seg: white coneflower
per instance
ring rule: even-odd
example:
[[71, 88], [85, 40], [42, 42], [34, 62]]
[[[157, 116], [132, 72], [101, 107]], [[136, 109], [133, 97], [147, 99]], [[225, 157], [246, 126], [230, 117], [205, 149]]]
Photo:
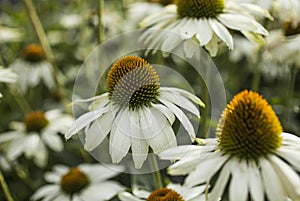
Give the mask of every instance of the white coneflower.
[[22, 40], [23, 34], [20, 29], [16, 28], [10, 28], [5, 26], [1, 26], [0, 24], [0, 45], [1, 43], [14, 42], [18, 42]]
[[91, 151], [97, 147], [108, 135], [110, 144], [109, 151], [113, 162], [118, 163], [124, 158], [131, 148], [133, 160], [136, 168], [141, 168], [148, 155], [149, 147], [157, 154], [166, 149], [177, 145], [176, 138], [172, 125], [176, 116], [188, 133], [193, 141], [195, 137], [195, 132], [191, 123], [185, 114], [179, 107], [183, 108], [200, 118], [199, 112], [197, 108], [193, 103], [203, 106], [201, 100], [189, 92], [176, 88], [160, 87], [158, 74], [152, 66], [145, 60], [137, 56], [126, 56], [117, 61], [112, 67], [108, 74], [106, 82], [106, 88], [108, 92], [94, 98], [95, 100], [90, 107], [91, 111], [79, 117], [70, 129], [64, 136], [68, 139], [85, 127], [85, 149]]
[[52, 110], [45, 112], [39, 111], [35, 111], [27, 114], [22, 122], [14, 122], [14, 131], [12, 131], [0, 134], [0, 144], [7, 144], [7, 148], [5, 151], [9, 160], [14, 160], [23, 154], [28, 158], [33, 159], [34, 163], [39, 167], [43, 167], [47, 164], [48, 158], [48, 152], [47, 145], [51, 150], [59, 152], [63, 150], [63, 143], [59, 133], [65, 132], [67, 128], [72, 124], [73, 120], [71, 115], [61, 113], [61, 111], [57, 110]]
[[246, 200], [261, 201], [267, 200], [278, 201], [289, 199], [296, 201], [300, 200], [300, 178], [298, 174], [300, 171], [300, 162], [299, 158], [300, 150], [300, 139], [294, 135], [283, 132], [279, 121], [275, 113], [265, 99], [264, 99], [257, 93], [246, 90], [236, 95], [224, 111], [218, 125], [216, 133], [218, 137], [213, 139], [208, 139], [205, 146], [189, 145], [164, 151], [160, 156], [165, 159], [180, 159], [169, 168], [169, 173], [174, 175], [189, 174], [185, 181], [185, 185], [192, 186], [207, 183], [211, 183], [212, 179], [215, 181], [207, 201], [214, 201], [229, 195], [229, 200], [248, 201]]
[[205, 193], [206, 186], [204, 185], [195, 187], [191, 187], [183, 186], [179, 184], [173, 184], [171, 183], [165, 188], [158, 189], [152, 192], [150, 192], [143, 190], [133, 190], [133, 194], [126, 192], [122, 192], [118, 194], [119, 199], [122, 201], [205, 201]]
[[[11, 69], [5, 69], [0, 66], [0, 82], [8, 83], [12, 83], [16, 82], [17, 78], [17, 76], [14, 72], [13, 73]], [[0, 92], [0, 97], [1, 99], [2, 95]]]
[[50, 63], [45, 59], [45, 55], [43, 50], [41, 46], [37, 44], [30, 44], [23, 49], [22, 53], [21, 58], [17, 59], [14, 63], [10, 65], [11, 69], [18, 74], [18, 78], [17, 83], [21, 90], [24, 94], [27, 90], [29, 88], [37, 86], [42, 81], [49, 89], [53, 89], [55, 87], [55, 83], [52, 71], [52, 67]]
[[146, 2], [137, 2], [133, 3], [128, 6], [127, 15], [127, 23], [125, 23], [125, 30], [132, 30], [138, 28], [139, 24], [142, 20], [144, 18], [156, 12], [161, 11], [164, 7], [165, 6], [174, 2], [173, 0], [149, 0]]
[[[141, 40], [147, 44], [150, 49], [165, 49], [171, 51], [175, 49], [182, 41], [188, 39], [194, 39], [209, 52], [211, 56], [216, 56], [219, 48], [219, 42], [222, 41], [231, 49], [233, 49], [233, 40], [229, 30], [238, 30], [248, 38], [257, 37], [261, 35], [267, 35], [268, 33], [266, 29], [253, 18], [252, 13], [256, 14], [259, 13], [267, 17], [272, 18], [267, 11], [259, 7], [252, 4], [248, 4], [238, 3], [233, 0], [215, 0], [211, 1], [201, 0], [177, 0], [174, 5], [167, 6], [163, 11], [153, 14], [140, 23], [146, 29], [144, 33], [141, 37]], [[167, 34], [159, 29], [165, 29], [171, 32], [178, 33], [174, 35]], [[185, 51], [191, 51], [189, 47], [185, 47]]]
[[300, 45], [299, 47], [300, 39], [300, 23], [295, 26], [294, 27], [293, 22], [289, 21], [287, 21], [284, 25], [283, 29], [281, 30], [275, 30], [271, 32], [270, 31], [270, 36], [266, 38], [266, 49], [264, 55], [267, 59], [268, 57], [270, 61], [275, 62], [279, 62], [285, 64], [292, 65], [290, 66], [295, 65], [300, 68]]
[[104, 201], [109, 200], [115, 196], [120, 191], [124, 190], [123, 186], [117, 182], [106, 180], [118, 175], [118, 173], [124, 169], [119, 166], [104, 166], [97, 164], [80, 164], [79, 166], [70, 168], [66, 166], [62, 165], [57, 165], [53, 167], [53, 172], [49, 172], [45, 174], [45, 180], [50, 183], [41, 187], [32, 195], [31, 200], [37, 200], [60, 201]]

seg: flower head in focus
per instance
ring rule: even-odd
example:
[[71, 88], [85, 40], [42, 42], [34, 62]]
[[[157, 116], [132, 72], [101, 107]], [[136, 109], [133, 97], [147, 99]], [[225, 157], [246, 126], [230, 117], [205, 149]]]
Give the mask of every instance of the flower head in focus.
[[66, 201], [86, 200], [95, 201], [105, 201], [110, 199], [114, 197], [119, 192], [125, 188], [117, 182], [106, 180], [118, 175], [118, 173], [124, 169], [120, 166], [105, 166], [97, 164], [80, 164], [79, 166], [71, 168], [63, 165], [58, 165], [54, 166], [53, 171], [45, 174], [45, 179], [49, 184], [45, 185], [41, 187], [31, 196], [31, 200], [44, 200], [55, 201], [53, 200]]
[[[222, 41], [231, 49], [233, 49], [233, 39], [230, 33], [230, 30], [237, 30], [250, 39], [259, 38], [262, 40], [261, 35], [267, 35], [268, 33], [266, 29], [254, 19], [253, 14], [259, 13], [264, 16], [271, 18], [271, 17], [267, 11], [253, 4], [239, 3], [232, 0], [215, 0], [211, 1], [201, 0], [177, 0], [174, 5], [166, 6], [164, 10], [148, 17], [141, 22], [141, 27], [147, 28], [141, 38], [149, 47], [151, 49], [160, 49], [160, 48], [171, 51], [175, 49], [183, 40], [192, 39], [196, 41], [208, 51], [211, 56], [216, 56], [219, 48], [219, 42]], [[171, 32], [177, 33], [178, 35], [171, 36], [160, 30], [165, 29]], [[188, 47], [184, 47], [184, 50], [187, 55], [190, 55], [189, 51], [193, 51]]]
[[46, 60], [44, 51], [40, 45], [36, 44], [30, 44], [23, 49], [22, 53], [20, 58], [10, 65], [11, 69], [18, 74], [18, 78], [17, 83], [23, 93], [25, 93], [28, 88], [36, 87], [39, 83], [43, 82], [49, 89], [53, 89], [55, 87], [55, 83], [52, 70], [52, 65]]
[[126, 192], [122, 192], [118, 194], [119, 199], [122, 201], [176, 201], [205, 201], [205, 193], [206, 186], [204, 185], [199, 186], [195, 187], [191, 187], [183, 186], [179, 184], [173, 184], [171, 183], [165, 188], [158, 189], [152, 192], [150, 192], [143, 190], [139, 190], [135, 189], [133, 190], [133, 194]]
[[299, 158], [300, 150], [300, 139], [294, 135], [283, 132], [281, 125], [275, 113], [265, 99], [258, 94], [254, 92], [246, 90], [235, 96], [225, 109], [217, 127], [216, 133], [218, 137], [214, 139], [207, 139], [204, 146], [188, 145], [170, 149], [162, 152], [160, 156], [164, 159], [179, 159], [179, 161], [169, 167], [169, 173], [175, 175], [188, 174], [184, 184], [188, 186], [193, 186], [210, 182], [214, 178], [215, 182], [212, 186], [208, 201], [215, 201], [228, 195], [230, 200], [235, 200], [244, 201], [251, 200], [255, 201], [272, 200], [285, 200], [288, 198], [292, 200], [299, 200], [300, 194], [300, 178], [298, 174], [300, 171], [300, 162]]
[[58, 134], [65, 132], [68, 127], [72, 124], [73, 120], [71, 115], [61, 113], [61, 111], [57, 110], [52, 110], [45, 112], [39, 111], [35, 111], [27, 114], [22, 122], [13, 122], [12, 126], [15, 130], [0, 134], [0, 144], [7, 144], [5, 151], [9, 160], [16, 160], [20, 155], [24, 154], [26, 158], [33, 159], [34, 163], [39, 167], [43, 167], [47, 164], [48, 158], [48, 148], [54, 151], [58, 152], [63, 150], [63, 143], [61, 138]]
[[84, 128], [85, 138], [85, 142], [84, 146], [87, 151], [93, 151], [109, 134], [109, 151], [113, 163], [119, 163], [127, 154], [131, 148], [134, 163], [136, 168], [141, 168], [148, 155], [149, 147], [157, 154], [166, 149], [177, 145], [176, 137], [172, 127], [174, 121], [176, 116], [190, 136], [191, 140], [195, 140], [195, 131], [189, 119], [179, 107], [181, 107], [200, 118], [198, 109], [193, 103], [204, 106], [201, 100], [189, 92], [176, 88], [161, 87], [159, 83], [159, 76], [153, 67], [145, 60], [137, 56], [125, 56], [117, 61], [112, 67], [108, 73], [106, 81], [106, 86], [107, 92], [99, 96], [92, 98], [94, 101], [90, 106], [91, 111], [84, 114], [76, 120], [65, 136], [68, 139], [79, 131]]

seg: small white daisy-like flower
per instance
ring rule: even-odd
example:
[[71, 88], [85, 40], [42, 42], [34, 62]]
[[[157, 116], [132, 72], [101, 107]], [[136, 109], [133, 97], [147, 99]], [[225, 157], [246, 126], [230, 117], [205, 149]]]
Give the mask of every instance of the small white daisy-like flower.
[[175, 184], [171, 183], [165, 188], [158, 189], [152, 192], [144, 191], [146, 190], [141, 190], [133, 189], [133, 194], [126, 192], [122, 192], [118, 194], [119, 199], [122, 201], [205, 201], [205, 192], [206, 186], [204, 185], [199, 186], [195, 187], [191, 187], [183, 186], [179, 184]]
[[253, 64], [253, 63], [256, 64], [257, 60], [258, 62], [259, 54], [258, 55], [260, 49], [261, 51], [262, 46], [257, 43], [255, 43], [252, 41], [248, 40], [243, 37], [239, 36], [234, 36], [234, 44], [235, 48], [229, 53], [229, 56], [230, 60], [234, 62], [238, 62], [245, 59], [249, 62]]
[[294, 135], [283, 132], [279, 121], [271, 106], [258, 94], [247, 90], [237, 94], [227, 106], [219, 122], [216, 133], [219, 138], [207, 139], [204, 146], [188, 145], [170, 149], [162, 152], [160, 156], [164, 159], [179, 159], [179, 161], [169, 167], [169, 173], [174, 175], [189, 174], [185, 180], [185, 185], [192, 186], [209, 183], [213, 180], [216, 181], [211, 185], [212, 189], [209, 196], [208, 201], [214, 201], [228, 196], [231, 201], [236, 200], [241, 201], [254, 200], [252, 201], [276, 200], [281, 201], [289, 199], [296, 201], [300, 199], [300, 178], [298, 173], [300, 172], [300, 139]]
[[[147, 28], [141, 38], [151, 49], [165, 49], [171, 51], [175, 49], [183, 40], [190, 39], [194, 39], [209, 52], [211, 56], [216, 56], [219, 48], [219, 42], [222, 41], [231, 49], [233, 49], [233, 39], [229, 31], [234, 30], [240, 31], [243, 34], [248, 38], [258, 38], [262, 35], [267, 35], [268, 33], [266, 29], [254, 19], [253, 14], [259, 13], [267, 17], [272, 18], [267, 11], [253, 4], [238, 3], [233, 0], [216, 0], [212, 1], [202, 0], [177, 0], [175, 5], [166, 6], [164, 10], [148, 17], [140, 23], [145, 28]], [[164, 32], [159, 31], [161, 28], [179, 34], [172, 37]], [[189, 50], [187, 46], [185, 52]]]
[[166, 5], [173, 3], [173, 0], [159, 0], [153, 1], [155, 0], [150, 0], [146, 2], [136, 2], [129, 5], [127, 12], [127, 22], [125, 25], [125, 30], [130, 30], [138, 28], [138, 25], [141, 20], [142, 22], [142, 19], [156, 12], [161, 11], [164, 7]]
[[63, 143], [58, 133], [63, 133], [72, 124], [73, 120], [71, 115], [61, 113], [61, 111], [57, 110], [51, 110], [46, 112], [38, 111], [32, 112], [27, 114], [22, 122], [14, 122], [13, 127], [16, 130], [0, 134], [0, 144], [5, 144], [8, 146], [5, 150], [8, 160], [14, 160], [23, 154], [28, 158], [33, 159], [34, 163], [39, 167], [43, 167], [47, 164], [48, 158], [48, 150], [46, 145], [52, 150], [58, 152], [63, 150]]
[[24, 48], [22, 53], [21, 58], [17, 59], [14, 63], [10, 65], [11, 69], [18, 74], [18, 78], [17, 83], [20, 88], [22, 92], [26, 92], [28, 88], [37, 86], [42, 80], [49, 89], [53, 89], [55, 86], [55, 82], [52, 71], [52, 65], [45, 59], [45, 55], [43, 50], [41, 46], [37, 44], [30, 44]]
[[53, 167], [53, 172], [49, 172], [45, 174], [45, 180], [50, 183], [41, 187], [31, 196], [31, 200], [64, 201], [106, 201], [112, 198], [120, 192], [124, 190], [123, 186], [117, 182], [107, 180], [118, 175], [118, 173], [124, 169], [120, 166], [115, 166], [109, 165], [105, 166], [97, 164], [80, 164], [79, 166], [70, 168], [66, 166], [62, 165], [57, 165]]
[[299, 16], [300, 10], [300, 4], [299, 0], [238, 0], [236, 1], [252, 3], [260, 6], [270, 11], [274, 17], [274, 18], [278, 19], [282, 22], [284, 22], [287, 20], [293, 21], [291, 22], [295, 23], [299, 23], [300, 21], [300, 14]]
[[176, 137], [172, 127], [174, 121], [176, 116], [190, 136], [191, 140], [195, 139], [195, 132], [193, 126], [186, 115], [179, 107], [183, 108], [200, 118], [198, 109], [193, 103], [205, 106], [199, 98], [187, 91], [176, 88], [160, 87], [158, 74], [152, 66], [145, 60], [137, 56], [126, 56], [117, 61], [109, 71], [106, 82], [106, 88], [108, 92], [93, 98], [94, 100], [90, 107], [91, 111], [79, 117], [64, 136], [68, 139], [79, 131], [84, 128], [85, 138], [85, 143], [84, 148], [88, 151], [92, 151], [109, 135], [109, 139], [110, 145], [109, 150], [113, 163], [119, 163], [127, 154], [131, 147], [133, 160], [136, 168], [141, 168], [148, 155], [149, 147], [157, 154], [166, 149], [177, 145]]
[[[5, 69], [0, 66], [0, 82], [8, 83], [12, 83], [16, 82], [17, 78], [17, 74], [14, 73], [14, 71], [13, 73], [11, 69]], [[2, 95], [0, 92], [0, 97], [1, 99]]]
[[283, 64], [294, 65], [295, 65], [300, 68], [300, 45], [299, 47], [300, 41], [300, 23], [295, 26], [293, 24], [291, 21], [289, 21], [285, 23], [283, 30], [275, 30], [270, 32], [270, 36], [266, 38], [266, 50], [264, 54], [266, 54], [264, 56], [270, 60], [272, 62], [279, 62]]
[[15, 28], [11, 28], [3, 26], [0, 25], [0, 44], [2, 43], [13, 42], [17, 42], [21, 40], [23, 35], [21, 31], [20, 30], [20, 29]]

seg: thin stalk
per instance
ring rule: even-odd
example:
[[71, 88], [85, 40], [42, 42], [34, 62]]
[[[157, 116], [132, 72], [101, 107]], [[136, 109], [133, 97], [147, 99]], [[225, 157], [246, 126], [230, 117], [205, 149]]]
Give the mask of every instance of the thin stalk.
[[257, 62], [256, 66], [252, 81], [251, 85], [251, 89], [254, 91], [258, 91], [259, 89], [260, 84], [261, 80], [261, 75], [262, 75], [260, 67], [260, 64], [258, 63]]
[[292, 66], [290, 69], [290, 73], [288, 76], [288, 77], [285, 90], [286, 90], [285, 97], [283, 98], [285, 106], [285, 108], [283, 116], [283, 121], [286, 128], [290, 127], [289, 126], [288, 121], [289, 123], [290, 111], [290, 110], [293, 98], [294, 91], [298, 70], [297, 66]]
[[253, 78], [252, 77], [251, 89], [254, 91], [259, 91], [261, 80], [262, 74], [261, 67], [262, 55], [261, 57], [262, 53], [262, 51], [261, 48], [259, 52], [258, 50], [258, 57], [256, 62], [254, 63], [252, 63], [250, 64], [255, 66]]
[[98, 7], [98, 43], [101, 44], [104, 40], [104, 29], [102, 21], [103, 22], [104, 3], [104, 0], [99, 0], [98, 3], [99, 4]]
[[16, 101], [20, 108], [23, 112], [25, 114], [26, 114], [32, 111], [32, 110], [29, 104], [22, 94], [21, 94], [19, 90], [14, 87], [11, 87], [10, 90], [11, 95], [13, 96], [15, 101]]
[[7, 201], [14, 201], [14, 200], [11, 194], [7, 184], [0, 168], [0, 180], [1, 186], [3, 190], [5, 197]]
[[52, 69], [51, 69], [54, 76], [54, 78], [57, 84], [58, 91], [62, 97], [62, 99], [65, 105], [69, 104], [68, 103], [65, 96], [64, 89], [64, 85], [60, 78], [61, 74], [57, 67], [56, 60], [55, 62], [55, 57], [52, 50], [48, 39], [36, 10], [36, 9], [32, 1], [33, 0], [23, 0], [29, 16], [34, 29], [36, 33], [44, 52], [47, 59], [52, 65]]
[[149, 160], [150, 166], [152, 170], [152, 174], [153, 176], [154, 182], [156, 189], [159, 189], [163, 187], [163, 185], [160, 172], [159, 169], [156, 156], [153, 154], [149, 154]]

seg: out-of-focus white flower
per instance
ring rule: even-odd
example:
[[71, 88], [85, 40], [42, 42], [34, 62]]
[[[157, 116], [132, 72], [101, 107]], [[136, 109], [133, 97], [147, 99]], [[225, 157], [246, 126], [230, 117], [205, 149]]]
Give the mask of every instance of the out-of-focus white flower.
[[[162, 49], [170, 51], [174, 50], [183, 40], [192, 39], [196, 41], [208, 51], [211, 56], [216, 56], [219, 48], [219, 42], [222, 41], [231, 49], [233, 49], [233, 39], [228, 29], [237, 30], [250, 39], [259, 38], [263, 35], [269, 35], [266, 29], [254, 19], [253, 15], [259, 13], [266, 17], [271, 18], [270, 14], [265, 10], [253, 4], [238, 3], [233, 0], [217, 0], [213, 1], [195, 0], [188, 1], [182, 0], [178, 0], [175, 5], [166, 6], [165, 9], [148, 17], [141, 22], [142, 27], [147, 28], [141, 37], [141, 41], [144, 41], [150, 49]], [[160, 31], [160, 29], [165, 29], [171, 32], [177, 33], [179, 34], [172, 37], [164, 32]], [[185, 47], [186, 56], [190, 55], [188, 52], [192, 51], [190, 47]]]
[[11, 169], [11, 165], [10, 165], [8, 160], [6, 159], [4, 155], [0, 153], [0, 169], [6, 171], [12, 170]]
[[266, 49], [264, 55], [265, 58], [272, 62], [278, 62], [289, 65], [295, 65], [299, 67], [300, 67], [300, 23], [295, 27], [294, 28], [291, 22], [287, 23], [286, 24], [285, 30], [275, 30], [271, 31], [269, 36], [266, 39]]
[[83, 17], [81, 15], [77, 14], [66, 14], [68, 15], [64, 15], [61, 17], [59, 22], [61, 26], [67, 29], [69, 29], [78, 28], [81, 24], [83, 21]]
[[294, 25], [298, 24], [300, 21], [300, 1], [298, 0], [236, 0], [236, 1], [244, 3], [250, 3], [258, 5], [271, 12], [275, 19], [279, 19], [281, 22], [292, 21]]
[[116, 166], [108, 165], [104, 166], [99, 164], [81, 164], [77, 167], [70, 168], [66, 166], [62, 165], [57, 165], [53, 167], [53, 172], [49, 172], [45, 174], [45, 179], [49, 184], [45, 185], [41, 187], [31, 196], [31, 200], [63, 201], [104, 201], [109, 200], [115, 196], [119, 192], [124, 190], [124, 187], [117, 182], [107, 180], [118, 175], [120, 171], [124, 169], [120, 166]]
[[205, 195], [206, 185], [203, 185], [195, 187], [191, 187], [183, 186], [179, 184], [174, 184], [170, 183], [166, 188], [163, 188], [150, 192], [143, 190], [133, 189], [133, 194], [131, 194], [127, 192], [122, 192], [118, 194], [119, 199], [122, 201], [143, 201], [147, 200], [152, 201], [160, 200], [171, 201], [205, 201]]
[[172, 2], [173, 1], [167, 1], [163, 2], [159, 1], [149, 1], [147, 2], [138, 2], [130, 4], [127, 11], [127, 23], [123, 26], [125, 26], [125, 30], [132, 30], [138, 28], [139, 23], [143, 20], [142, 19], [152, 14], [160, 11], [164, 8], [165, 4], [168, 4]]
[[229, 57], [231, 61], [236, 62], [240, 61], [244, 59], [247, 59], [247, 61], [253, 64], [255, 64], [258, 60], [258, 53], [261, 48], [261, 45], [252, 41], [246, 39], [246, 38], [239, 36], [234, 36], [234, 46], [235, 48], [229, 53]]
[[1, 43], [12, 42], [17, 42], [21, 40], [23, 35], [21, 31], [19, 29], [15, 28], [10, 28], [2, 26], [0, 26], [0, 45]]
[[92, 98], [93, 102], [90, 107], [91, 111], [84, 114], [76, 120], [65, 136], [68, 139], [82, 129], [84, 129], [85, 137], [85, 144], [84, 146], [87, 151], [92, 151], [109, 135], [110, 146], [109, 150], [113, 163], [119, 163], [126, 155], [131, 147], [133, 160], [136, 168], [141, 168], [148, 155], [149, 147], [157, 154], [166, 149], [177, 145], [176, 137], [172, 127], [176, 116], [190, 136], [191, 140], [195, 140], [195, 132], [193, 126], [188, 118], [179, 107], [183, 108], [200, 118], [199, 110], [193, 103], [203, 106], [205, 106], [199, 98], [187, 91], [175, 88], [160, 87], [158, 74], [152, 66], [145, 60], [137, 56], [126, 56], [117, 61], [112, 67], [108, 74], [106, 82], [106, 88], [108, 92], [96, 97]]
[[18, 59], [12, 64], [10, 66], [12, 70], [18, 74], [18, 78], [17, 83], [21, 90], [24, 94], [28, 88], [37, 86], [42, 80], [49, 89], [53, 89], [55, 87], [55, 83], [52, 70], [52, 65], [45, 59], [45, 55], [43, 50], [41, 46], [37, 44], [30, 44], [24, 48], [22, 53], [22, 57]]
[[215, 201], [228, 195], [228, 200], [235, 200], [244, 201], [251, 200], [255, 201], [272, 200], [299, 200], [300, 196], [300, 178], [298, 174], [300, 171], [300, 139], [294, 135], [282, 132], [282, 128], [278, 119], [275, 113], [265, 99], [255, 92], [243, 91], [234, 97], [232, 101], [227, 106], [219, 122], [216, 133], [218, 138], [204, 140], [204, 146], [189, 145], [172, 148], [161, 153], [160, 158], [179, 161], [169, 167], [169, 173], [173, 175], [182, 175], [189, 174], [185, 180], [185, 185], [190, 186], [195, 186], [200, 184], [211, 183], [212, 178], [216, 178], [207, 201]]
[[8, 160], [16, 160], [20, 155], [24, 154], [26, 158], [33, 159], [34, 163], [39, 167], [43, 167], [47, 164], [48, 158], [48, 148], [54, 151], [63, 151], [63, 143], [59, 133], [64, 133], [68, 127], [72, 124], [73, 120], [71, 115], [61, 113], [61, 111], [57, 110], [51, 110], [46, 112], [38, 111], [32, 112], [26, 115], [23, 122], [14, 122], [12, 125], [15, 131], [12, 131], [0, 134], [0, 144], [6, 144], [7, 146], [5, 150]]
[[[11, 69], [5, 69], [0, 66], [0, 82], [8, 83], [12, 83], [16, 82], [17, 78], [17, 74], [14, 73], [14, 71], [13, 73]], [[2, 95], [0, 92], [0, 97], [1, 99]]]

